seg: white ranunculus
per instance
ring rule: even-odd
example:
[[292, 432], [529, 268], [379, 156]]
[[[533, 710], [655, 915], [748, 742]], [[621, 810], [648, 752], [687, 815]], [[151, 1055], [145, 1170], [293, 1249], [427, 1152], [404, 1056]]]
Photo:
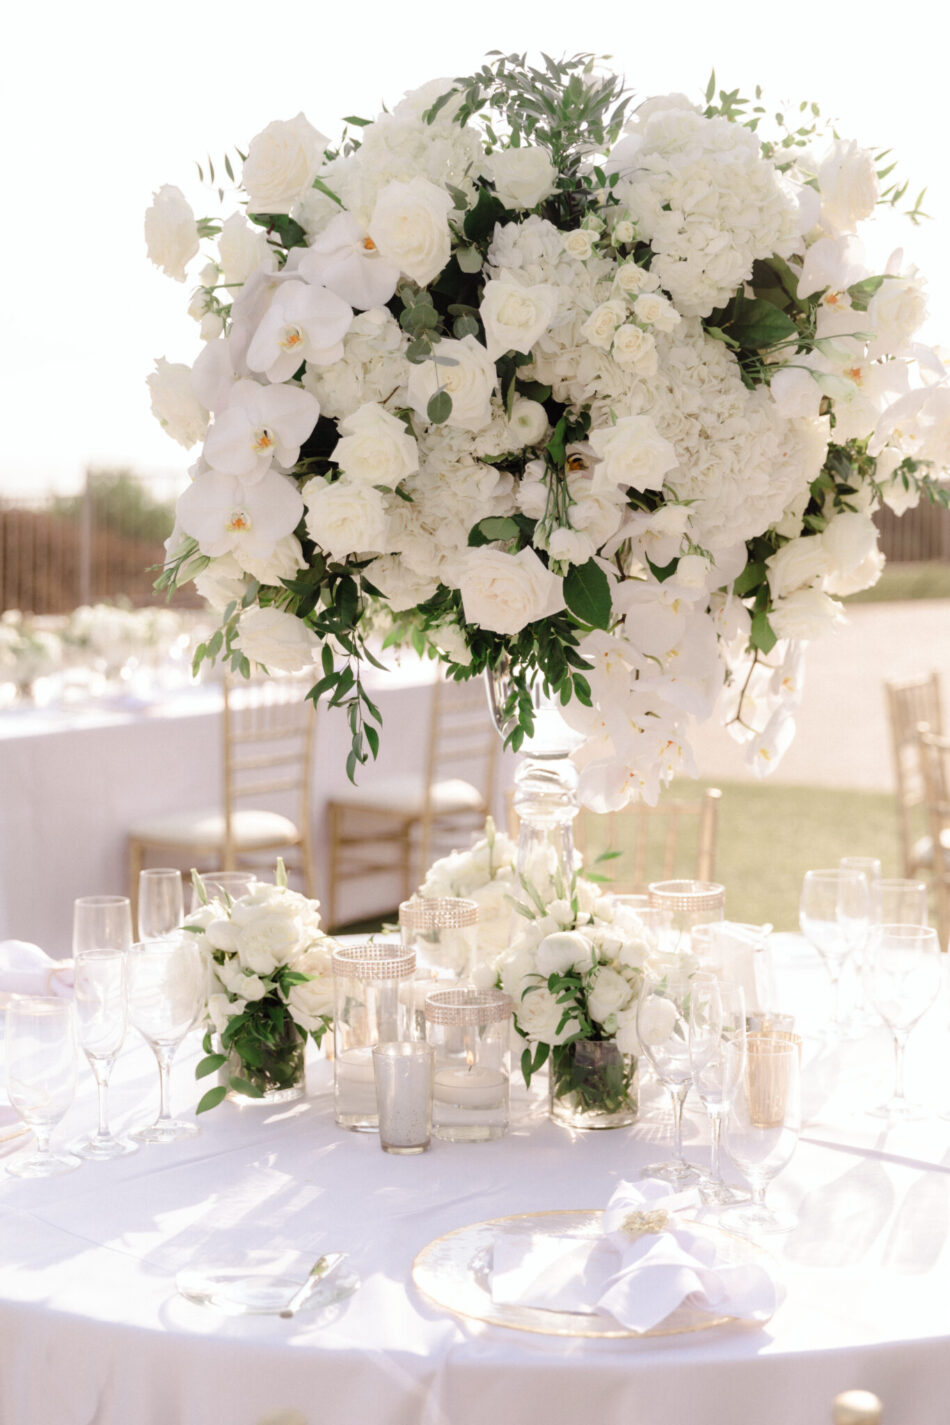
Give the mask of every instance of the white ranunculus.
[[534, 208], [553, 192], [557, 171], [547, 150], [536, 145], [498, 150], [486, 159], [486, 173], [494, 184], [498, 198], [507, 208], [518, 210]]
[[562, 581], [547, 569], [533, 549], [525, 548], [514, 554], [486, 546], [467, 550], [462, 558], [458, 579], [466, 621], [488, 630], [504, 634], [515, 634], [527, 625], [550, 615], [564, 607]]
[[179, 188], [173, 185], [165, 185], [153, 195], [153, 201], [145, 215], [145, 233], [147, 253], [151, 261], [175, 280], [185, 282], [187, 264], [199, 251], [198, 229], [193, 211]]
[[596, 471], [597, 479], [641, 490], [662, 489], [665, 475], [678, 464], [674, 446], [659, 434], [653, 420], [647, 415], [622, 417], [614, 425], [592, 431], [588, 441], [601, 462]]
[[319, 641], [314, 633], [296, 616], [273, 607], [252, 606], [241, 613], [238, 626], [238, 643], [241, 650], [250, 660], [273, 671], [298, 672], [311, 666], [319, 647]]
[[414, 438], [408, 434], [403, 422], [376, 403], [368, 402], [338, 424], [341, 436], [332, 453], [332, 458], [348, 478], [372, 486], [385, 486], [391, 490], [419, 468], [418, 446]]
[[536, 950], [538, 971], [546, 978], [552, 974], [563, 975], [572, 970], [586, 971], [592, 968], [595, 958], [594, 950], [589, 940], [580, 931], [558, 931], [543, 937]]
[[296, 1024], [306, 1032], [317, 1030], [325, 1018], [332, 1016], [334, 1007], [334, 996], [330, 954], [327, 949], [317, 945], [296, 957], [293, 962], [293, 971], [312, 976], [306, 983], [294, 985], [289, 991], [286, 997], [291, 1016]]
[[408, 403], [421, 416], [426, 418], [429, 400], [440, 389], [446, 390], [452, 398], [452, 410], [445, 424], [474, 432], [483, 429], [491, 421], [491, 396], [497, 382], [495, 367], [485, 348], [470, 334], [461, 339], [443, 339], [435, 347], [435, 356], [449, 359], [453, 365], [441, 365], [432, 360], [412, 366], [408, 382]]
[[268, 243], [264, 229], [249, 224], [241, 213], [233, 213], [223, 222], [218, 241], [222, 280], [226, 286], [245, 283], [253, 272], [262, 267], [266, 270], [274, 270], [276, 266], [276, 255]]
[[632, 994], [632, 987], [625, 977], [606, 965], [600, 965], [594, 973], [588, 996], [588, 1008], [592, 1019], [602, 1024], [629, 1004]]
[[871, 216], [879, 198], [879, 187], [873, 154], [868, 150], [860, 148], [855, 141], [836, 140], [818, 170], [818, 183], [821, 200], [821, 222], [832, 235], [855, 232], [858, 223]]
[[243, 168], [243, 183], [248, 196], [249, 212], [265, 214], [289, 214], [294, 204], [306, 195], [321, 164], [329, 140], [311, 125], [302, 112], [289, 121], [273, 121], [251, 140]]
[[191, 369], [183, 363], [170, 363], [164, 357], [156, 360], [156, 370], [145, 379], [150, 392], [152, 411], [165, 431], [184, 448], [190, 448], [203, 438], [208, 428], [209, 413], [193, 394], [191, 382]]
[[773, 599], [782, 599], [802, 588], [810, 587], [827, 572], [829, 561], [822, 539], [809, 535], [790, 540], [766, 560], [769, 585]]
[[451, 236], [448, 224], [448, 214], [452, 208], [452, 200], [444, 190], [418, 174], [408, 182], [392, 181], [385, 186], [378, 196], [368, 228], [369, 235], [383, 258], [421, 286], [425, 286], [439, 274], [448, 262], [451, 251]]
[[331, 484], [322, 477], [315, 477], [303, 487], [303, 496], [307, 507], [306, 528], [312, 539], [335, 559], [343, 559], [354, 553], [390, 553], [386, 547], [388, 523], [382, 494], [370, 486], [344, 479]]
[[558, 290], [550, 284], [525, 285], [511, 280], [491, 279], [485, 285], [480, 311], [485, 330], [486, 346], [489, 355], [493, 360], [510, 350], [528, 354], [536, 341], [547, 331], [556, 313], [558, 304]]
[[517, 442], [518, 448], [539, 444], [549, 431], [549, 423], [546, 410], [541, 403], [524, 397], [517, 397], [512, 405], [511, 412], [508, 418], [508, 427]]
[[812, 639], [820, 636], [841, 621], [841, 606], [821, 590], [816, 588], [804, 588], [778, 601], [769, 614], [769, 623], [779, 639]]

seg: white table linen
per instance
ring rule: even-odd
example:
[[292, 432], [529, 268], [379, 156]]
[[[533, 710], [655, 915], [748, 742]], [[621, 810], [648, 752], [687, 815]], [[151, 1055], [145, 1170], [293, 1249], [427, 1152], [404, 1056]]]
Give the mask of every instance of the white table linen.
[[[376, 1138], [333, 1127], [330, 1065], [320, 1058], [309, 1065], [309, 1098], [276, 1108], [224, 1106], [203, 1119], [200, 1137], [39, 1183], [0, 1177], [0, 1420], [10, 1425], [258, 1425], [270, 1411], [295, 1408], [309, 1425], [524, 1425], [525, 1420], [568, 1425], [587, 1418], [608, 1425], [821, 1425], [837, 1392], [859, 1386], [875, 1391], [899, 1425], [944, 1425], [950, 1393], [950, 1123], [939, 1120], [892, 1129], [862, 1113], [889, 1090], [891, 1065], [887, 1034], [876, 1031], [833, 1054], [806, 1043], [807, 1125], [793, 1161], [769, 1190], [777, 1205], [798, 1212], [799, 1227], [770, 1250], [786, 1296], [763, 1328], [721, 1327], [695, 1334], [617, 1341], [546, 1337], [467, 1322], [430, 1305], [410, 1283], [412, 1259], [431, 1239], [464, 1225], [516, 1213], [604, 1206], [618, 1184], [670, 1144], [666, 1095], [647, 1087], [640, 1121], [633, 1129], [573, 1134], [547, 1119], [540, 1090], [515, 1095], [512, 1134], [497, 1142], [474, 1145], [434, 1142], [430, 1153], [402, 1159], [381, 1152]], [[257, 1253], [302, 1274], [318, 1254], [347, 1251], [363, 1286], [329, 1321], [230, 1317], [184, 1302], [173, 1289], [176, 1271]], [[112, 1094], [115, 1127], [145, 1120], [153, 1109], [158, 1077], [151, 1056], [139, 1046], [117, 1065]], [[946, 1100], [946, 1006], [932, 1010], [908, 1053], [908, 1084]], [[796, 936], [786, 938], [782, 982], [818, 1014], [830, 1003], [821, 968]], [[84, 1075], [84, 1093], [53, 1143], [88, 1129], [94, 1113], [91, 1074]], [[708, 1158], [704, 1119], [691, 1099], [687, 1104], [686, 1153], [700, 1163]], [[173, 1106], [179, 1111], [199, 1096], [184, 1055], [176, 1070]]]

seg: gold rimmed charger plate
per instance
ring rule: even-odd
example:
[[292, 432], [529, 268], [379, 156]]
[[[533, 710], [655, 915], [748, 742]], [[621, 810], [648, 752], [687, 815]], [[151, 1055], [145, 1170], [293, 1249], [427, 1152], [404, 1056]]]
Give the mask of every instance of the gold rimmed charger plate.
[[[536, 1334], [596, 1338], [645, 1338], [697, 1332], [736, 1322], [736, 1317], [712, 1314], [684, 1304], [647, 1332], [636, 1332], [610, 1317], [495, 1303], [490, 1295], [494, 1240], [500, 1235], [532, 1233], [542, 1236], [572, 1237], [594, 1241], [602, 1236], [602, 1210], [555, 1210], [491, 1219], [456, 1229], [429, 1243], [416, 1255], [411, 1276], [418, 1290], [437, 1307], [478, 1322]], [[731, 1265], [762, 1263], [765, 1252], [751, 1241], [704, 1223], [701, 1230], [715, 1239], [721, 1262]]]

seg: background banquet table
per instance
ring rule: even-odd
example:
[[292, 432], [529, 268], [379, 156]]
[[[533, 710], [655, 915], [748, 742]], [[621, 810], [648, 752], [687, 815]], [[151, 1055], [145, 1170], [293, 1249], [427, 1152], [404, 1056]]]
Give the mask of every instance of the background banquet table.
[[[540, 1091], [517, 1094], [511, 1136], [483, 1146], [439, 1143], [418, 1158], [383, 1155], [374, 1136], [340, 1132], [333, 1126], [329, 1066], [321, 1057], [310, 1063], [308, 1098], [277, 1108], [223, 1106], [203, 1120], [199, 1138], [38, 1183], [0, 1176], [0, 1239], [5, 1267], [0, 1288], [0, 1418], [8, 1425], [258, 1425], [269, 1412], [294, 1408], [309, 1425], [484, 1425], [521, 1425], [527, 1419], [567, 1425], [585, 1417], [616, 1425], [822, 1425], [835, 1393], [857, 1385], [878, 1392], [893, 1425], [944, 1425], [950, 1390], [950, 1250], [950, 1123], [943, 1119], [891, 1129], [863, 1112], [890, 1090], [891, 1057], [886, 1034], [878, 1029], [833, 1051], [806, 1040], [807, 1125], [793, 1161], [770, 1190], [777, 1204], [797, 1210], [800, 1226], [773, 1249], [771, 1264], [787, 1295], [765, 1328], [725, 1326], [692, 1334], [619, 1341], [553, 1338], [464, 1321], [430, 1305], [410, 1283], [413, 1258], [431, 1240], [462, 1225], [521, 1212], [597, 1207], [668, 1144], [668, 1118], [655, 1087], [645, 1089], [642, 1119], [633, 1129], [573, 1135], [547, 1119]], [[318, 1254], [347, 1251], [363, 1285], [326, 1317], [235, 1318], [186, 1302], [175, 1293], [175, 1272], [256, 1252], [303, 1271]], [[776, 937], [782, 998], [815, 1020], [830, 1002], [821, 967], [799, 937]], [[947, 1010], [942, 1000], [910, 1041], [909, 1085], [946, 1105]], [[140, 1045], [120, 1059], [113, 1100], [119, 1124], [141, 1121], [154, 1106], [155, 1063]], [[83, 1093], [57, 1137], [65, 1141], [90, 1125], [94, 1113], [90, 1073]], [[701, 1161], [706, 1152], [701, 1115], [689, 1101], [686, 1152]], [[174, 1082], [179, 1110], [198, 1096], [184, 1054]]]
[[[0, 937], [33, 941], [56, 958], [70, 954], [72, 903], [78, 895], [127, 893], [126, 833], [132, 821], [221, 803], [223, 781], [221, 688], [208, 684], [184, 689], [152, 703], [87, 705], [84, 709], [28, 708], [0, 712], [0, 783], [4, 809], [0, 821]], [[436, 665], [409, 658], [385, 673], [369, 668], [363, 680], [382, 712], [384, 723], [378, 762], [359, 773], [361, 783], [373, 775], [424, 772], [430, 701]], [[317, 859], [318, 896], [325, 881], [325, 803], [348, 786], [344, 769], [350, 736], [343, 712], [318, 709], [312, 811]], [[399, 900], [398, 879], [385, 877], [342, 888], [341, 915], [344, 921], [390, 910]]]

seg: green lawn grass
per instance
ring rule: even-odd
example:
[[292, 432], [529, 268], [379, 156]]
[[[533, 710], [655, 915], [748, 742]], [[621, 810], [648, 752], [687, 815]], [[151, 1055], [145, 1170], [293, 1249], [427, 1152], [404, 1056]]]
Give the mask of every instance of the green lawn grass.
[[950, 563], [935, 561], [887, 564], [878, 583], [872, 588], [848, 597], [845, 603], [888, 602], [927, 599], [950, 598]]

